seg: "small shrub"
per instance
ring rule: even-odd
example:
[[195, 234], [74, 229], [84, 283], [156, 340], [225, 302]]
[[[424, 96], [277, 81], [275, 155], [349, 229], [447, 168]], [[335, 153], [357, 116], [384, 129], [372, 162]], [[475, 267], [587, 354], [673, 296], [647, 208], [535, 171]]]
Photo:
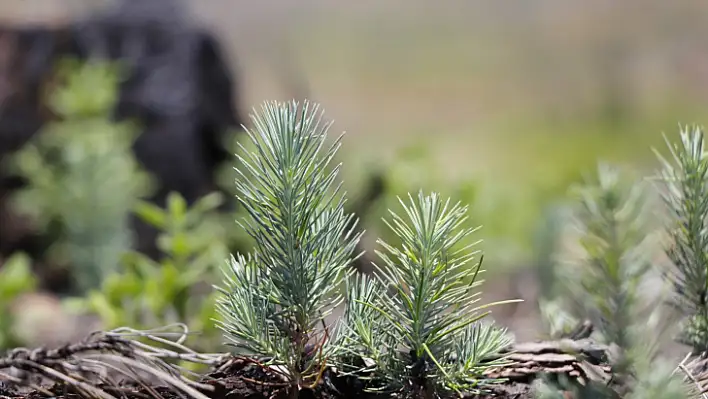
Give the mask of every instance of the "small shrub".
[[115, 104], [120, 76], [117, 65], [100, 62], [79, 63], [69, 60], [60, 66], [58, 73], [59, 85], [49, 93], [49, 107], [60, 120], [47, 125], [34, 140], [15, 155], [12, 163], [19, 173], [29, 179], [29, 185], [14, 198], [17, 208], [32, 216], [39, 230], [46, 232], [60, 230], [59, 236], [47, 256], [54, 263], [66, 264], [71, 267], [77, 283], [74, 292], [83, 293], [98, 287], [105, 276], [115, 270], [123, 253], [132, 246], [128, 223], [130, 214], [138, 198], [147, 193], [148, 179], [139, 172], [137, 161], [132, 156], [131, 147], [136, 131], [131, 123], [115, 123], [109, 118]]
[[107, 275], [100, 288], [92, 290], [83, 298], [74, 298], [66, 300], [65, 304], [75, 311], [90, 312], [99, 315], [105, 328], [112, 329], [125, 326], [141, 329], [152, 329], [174, 323], [185, 323], [200, 334], [199, 339], [193, 346], [203, 350], [214, 350], [219, 346], [218, 333], [212, 320], [216, 315], [214, 293], [194, 293], [200, 284], [208, 288], [218, 276], [217, 266], [226, 258], [227, 251], [224, 241], [209, 219], [210, 214], [218, 208], [223, 199], [220, 194], [215, 193], [203, 197], [188, 208], [185, 201], [179, 194], [172, 193], [168, 196], [167, 209], [162, 209], [148, 202], [140, 202], [136, 209], [137, 214], [144, 220], [161, 230], [158, 240], [158, 248], [165, 253], [164, 258], [157, 262], [138, 252], [125, 252], [119, 269]]

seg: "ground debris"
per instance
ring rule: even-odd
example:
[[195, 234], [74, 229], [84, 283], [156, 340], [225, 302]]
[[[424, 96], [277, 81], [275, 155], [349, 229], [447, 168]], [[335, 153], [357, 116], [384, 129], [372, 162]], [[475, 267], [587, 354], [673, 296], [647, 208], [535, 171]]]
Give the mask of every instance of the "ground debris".
[[505, 354], [513, 363], [507, 366], [492, 370], [487, 373], [489, 377], [506, 379], [511, 383], [530, 383], [542, 374], [558, 375], [562, 374], [581, 385], [585, 385], [590, 381], [608, 383], [611, 377], [611, 369], [607, 362], [607, 347], [587, 339], [577, 340], [563, 339], [565, 340], [524, 343], [517, 344]]
[[[124, 330], [93, 334], [82, 342], [53, 349], [15, 349], [0, 359], [0, 399], [9, 398], [29, 399], [50, 397], [61, 398], [124, 398], [129, 399], [162, 398], [275, 399], [288, 397], [286, 383], [275, 373], [254, 360], [225, 354], [201, 355], [188, 350], [181, 344], [188, 331], [185, 327], [181, 336], [172, 334], [172, 339], [161, 338], [161, 345], [150, 345], [145, 342], [156, 336], [155, 332], [132, 332], [132, 338]], [[519, 343], [501, 355], [511, 360], [510, 364], [488, 371], [487, 376], [507, 380], [484, 395], [472, 395], [467, 398], [507, 398], [520, 399], [533, 397], [533, 382], [542, 375], [563, 375], [583, 386], [589, 381], [607, 383], [611, 370], [605, 363], [605, 348], [590, 341], [566, 341]], [[327, 370], [319, 387], [313, 390], [302, 390], [300, 397], [336, 399], [343, 398], [391, 398], [389, 394], [368, 394], [349, 379], [339, 377], [333, 370]], [[196, 362], [208, 366], [210, 371], [189, 380], [175, 364], [180, 361]]]

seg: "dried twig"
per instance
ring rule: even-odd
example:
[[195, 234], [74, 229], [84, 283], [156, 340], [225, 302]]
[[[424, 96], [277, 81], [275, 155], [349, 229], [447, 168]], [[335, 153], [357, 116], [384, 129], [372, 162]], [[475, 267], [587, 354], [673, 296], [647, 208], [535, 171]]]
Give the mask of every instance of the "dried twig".
[[[119, 376], [128, 381], [137, 384], [149, 397], [160, 398], [161, 396], [152, 386], [157, 382], [193, 399], [205, 399], [209, 398], [201, 392], [210, 390], [214, 388], [186, 378], [176, 361], [183, 361], [213, 366], [223, 363], [228, 356], [224, 354], [199, 354], [185, 346], [184, 342], [189, 333], [185, 325], [174, 325], [155, 330], [141, 331], [128, 328], [122, 328], [108, 332], [99, 332], [92, 334], [81, 343], [68, 345], [55, 349], [40, 348], [36, 349], [18, 348], [11, 351], [4, 358], [0, 358], [0, 380], [7, 385], [27, 389], [31, 389], [53, 396], [46, 388], [34, 383], [35, 378], [73, 389], [87, 396], [108, 399], [115, 399], [110, 391], [120, 391], [117, 380], [110, 376]], [[3, 372], [3, 369], [12, 369], [22, 374], [22, 378]], [[151, 341], [168, 348], [161, 348], [138, 340]], [[175, 326], [181, 329], [179, 333], [169, 332]]]
[[[184, 344], [189, 332], [185, 325], [174, 325], [159, 329], [142, 331], [126, 328], [92, 334], [83, 342], [54, 349], [16, 349], [0, 360], [0, 382], [13, 387], [32, 390], [56, 397], [55, 388], [49, 388], [48, 382], [72, 389], [86, 396], [108, 399], [123, 397], [131, 391], [148, 398], [161, 398], [156, 385], [162, 385], [190, 399], [208, 399], [205, 393], [215, 390], [213, 386], [190, 379], [178, 363], [183, 362], [206, 365], [215, 373], [226, 373], [235, 363], [246, 362], [277, 373], [274, 367], [263, 364], [256, 359], [219, 353], [213, 354], [196, 353]], [[503, 354], [513, 360], [512, 364], [489, 371], [489, 377], [506, 378], [510, 385], [528, 385], [541, 374], [563, 374], [583, 384], [589, 381], [606, 381], [611, 372], [604, 362], [607, 348], [587, 340], [568, 340], [516, 344]], [[700, 357], [689, 362], [687, 357], [677, 370], [683, 370], [703, 393], [704, 380], [708, 380], [708, 375], [705, 371], [708, 359]], [[244, 381], [267, 386], [282, 386], [279, 382], [261, 382], [241, 376]], [[8, 367], [19, 371], [24, 375], [19, 377], [7, 372]], [[34, 377], [41, 377], [45, 384], [35, 383]], [[132, 388], [124, 382], [136, 384]]]
[[557, 341], [519, 343], [510, 348], [509, 352], [503, 354], [513, 363], [487, 371], [487, 376], [494, 378], [505, 378], [511, 383], [532, 381], [541, 374], [563, 374], [583, 385], [591, 381], [598, 381], [606, 384], [610, 380], [611, 370], [606, 361], [608, 348], [587, 339], [578, 340], [565, 339]]
[[684, 381], [691, 381], [696, 387], [698, 392], [702, 399], [708, 399], [708, 388], [704, 383], [708, 378], [708, 359], [705, 353], [695, 356], [690, 351], [678, 365], [674, 371], [675, 374], [680, 369], [685, 375]]

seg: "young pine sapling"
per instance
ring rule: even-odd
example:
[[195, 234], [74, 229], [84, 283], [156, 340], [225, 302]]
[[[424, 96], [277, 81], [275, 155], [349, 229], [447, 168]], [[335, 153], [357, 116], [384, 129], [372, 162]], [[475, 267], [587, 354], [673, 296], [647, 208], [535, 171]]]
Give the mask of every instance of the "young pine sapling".
[[703, 130], [697, 128], [681, 130], [681, 144], [667, 143], [672, 159], [668, 160], [657, 153], [663, 167], [658, 178], [667, 186], [662, 193], [662, 198], [669, 209], [672, 222], [669, 231], [671, 246], [667, 249], [667, 254], [674, 267], [666, 276], [673, 286], [671, 302], [685, 317], [683, 328], [679, 340], [692, 348], [695, 354], [703, 353], [708, 350], [708, 219], [708, 159], [705, 146]]
[[238, 156], [241, 166], [236, 184], [239, 192], [237, 198], [249, 214], [246, 222], [241, 225], [255, 241], [252, 254], [233, 256], [225, 274], [227, 285], [222, 288], [217, 307], [220, 317], [218, 324], [231, 344], [279, 372], [287, 382], [291, 394], [295, 397], [302, 388], [314, 387], [321, 378], [326, 362], [324, 357], [332, 343], [324, 320], [343, 299], [340, 291], [345, 278], [351, 271], [350, 263], [355, 259], [354, 249], [361, 236], [354, 232], [353, 216], [344, 212], [344, 199], [336, 182], [339, 166], [328, 168], [340, 145], [340, 139], [326, 147], [326, 134], [331, 124], [323, 122], [319, 106], [306, 102], [301, 107], [295, 102], [284, 104], [270, 102], [263, 105], [261, 113], [252, 115], [255, 131], [246, 131], [254, 147], [251, 152], [242, 147], [245, 156]]
[[[642, 183], [624, 180], [618, 170], [605, 164], [599, 164], [597, 175], [576, 187], [577, 201], [573, 214], [579, 246], [559, 271], [559, 277], [563, 285], [562, 302], [546, 302], [547, 306], [554, 305], [553, 312], [545, 312], [547, 316], [577, 321], [590, 320], [595, 329], [595, 338], [611, 347], [610, 360], [613, 371], [613, 380], [610, 385], [595, 383], [579, 386], [560, 381], [566, 390], [574, 393], [574, 397], [605, 398], [625, 397], [630, 398], [683, 398], [687, 394], [680, 380], [673, 378], [671, 365], [657, 360], [657, 340], [662, 327], [659, 323], [660, 297], [648, 297], [645, 293], [661, 292], [661, 281], [652, 278], [655, 242], [649, 223], [648, 192]], [[539, 388], [539, 398], [555, 398], [562, 394], [551, 389], [555, 383]], [[567, 332], [570, 326], [557, 330]]]
[[462, 228], [468, 208], [441, 200], [438, 194], [424, 195], [420, 192], [416, 199], [409, 196], [410, 203], [402, 202], [405, 217], [391, 212], [392, 217], [386, 223], [403, 243], [398, 248], [378, 240], [384, 250], [377, 253], [384, 262], [384, 267], [376, 266], [377, 272], [374, 278], [355, 279], [349, 293], [350, 297], [338, 341], [341, 348], [341, 368], [353, 373], [373, 372], [375, 378], [384, 382], [386, 388], [403, 391], [416, 397], [433, 397], [441, 391], [452, 390], [458, 392], [479, 393], [498, 381], [485, 377], [485, 372], [507, 362], [500, 353], [512, 344], [512, 339], [505, 330], [481, 321], [489, 312], [483, 310], [491, 306], [515, 301], [508, 301], [479, 305], [481, 260], [471, 263], [479, 251], [469, 251], [471, 245], [458, 245], [475, 230]]
[[667, 143], [671, 156], [668, 160], [655, 151], [663, 166], [658, 176], [665, 188], [662, 192], [662, 198], [668, 209], [670, 222], [668, 230], [669, 242], [666, 253], [673, 267], [664, 275], [672, 288], [672, 295], [669, 302], [678, 312], [683, 319], [677, 341], [689, 346], [691, 351], [678, 366], [694, 384], [701, 397], [706, 397], [706, 388], [700, 380], [704, 380], [705, 370], [704, 361], [708, 346], [708, 219], [708, 154], [706, 150], [705, 137], [702, 127], [681, 127], [680, 136], [680, 143]]

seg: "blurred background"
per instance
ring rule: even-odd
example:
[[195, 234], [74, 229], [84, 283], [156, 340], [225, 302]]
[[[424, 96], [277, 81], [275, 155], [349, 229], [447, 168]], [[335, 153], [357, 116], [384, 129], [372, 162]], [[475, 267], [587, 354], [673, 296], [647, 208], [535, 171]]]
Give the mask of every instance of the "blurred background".
[[[429, 1], [415, 0], [336, 2], [318, 0], [280, 1], [202, 0], [188, 2], [190, 24], [215, 36], [232, 80], [234, 120], [248, 124], [247, 114], [265, 100], [309, 99], [322, 104], [327, 116], [335, 121], [331, 135], [347, 131], [340, 154], [345, 186], [367, 232], [363, 247], [373, 250], [376, 237], [389, 235], [380, 220], [398, 196], [421, 189], [438, 191], [470, 205], [471, 224], [484, 226], [474, 237], [484, 239], [485, 267], [488, 271], [485, 294], [489, 299], [524, 298], [525, 304], [495, 310], [495, 318], [510, 327], [520, 339], [535, 339], [539, 334], [536, 267], [543, 245], [538, 243], [548, 210], [566, 202], [568, 188], [586, 173], [592, 173], [598, 160], [610, 161], [645, 176], [658, 166], [651, 147], [665, 148], [662, 133], [675, 138], [679, 125], [708, 121], [708, 6], [704, 1], [610, 0]], [[65, 298], [94, 297], [91, 301], [70, 302], [74, 309], [93, 309], [104, 323], [119, 325], [132, 319], [121, 318], [109, 307], [148, 290], [124, 276], [107, 289], [103, 277], [95, 277], [93, 288], [60, 291], [62, 273], [71, 275], [73, 250], [64, 248], [53, 265], [47, 234], [60, 242], [67, 227], [52, 229], [53, 223], [34, 223], [50, 212], [24, 209], [40, 202], [29, 196], [20, 201], [7, 193], [5, 214], [34, 214], [26, 228], [43, 237], [41, 246], [16, 246], [34, 260], [14, 258], [13, 264], [27, 263], [38, 280], [20, 296], [20, 290], [5, 290], [24, 299], [15, 303], [16, 324], [31, 325], [29, 306], [36, 303], [37, 318], [52, 327], [14, 334], [25, 341], [50, 342], [67, 340], [77, 325], [84, 329], [98, 326], [87, 318], [71, 319], [55, 310], [67, 308]], [[0, 30], [22, 29], [30, 26], [61, 30], [106, 5], [110, 1], [4, 0], [0, 6]], [[190, 198], [191, 185], [182, 192], [187, 202], [155, 200], [156, 208], [141, 207], [143, 220], [185, 219], [180, 209], [192, 204], [202, 191]], [[228, 250], [248, 248], [247, 240], [239, 233], [227, 199], [218, 222], [205, 230], [218, 231]], [[231, 158], [220, 165], [215, 185], [229, 190], [235, 175]], [[190, 156], [162, 157], [160, 151], [172, 151], [155, 143], [151, 153], [167, 170]], [[6, 170], [33, 162], [10, 160], [20, 149], [2, 149]], [[185, 23], [165, 10], [158, 13], [170, 29]], [[236, 142], [244, 137], [234, 134], [222, 139], [229, 152], [237, 152]], [[166, 7], [169, 2], [155, 0], [135, 17]], [[140, 261], [173, 265], [147, 250], [148, 258]], [[175, 49], [192, 43], [185, 39], [164, 39]], [[157, 298], [148, 302], [156, 314], [165, 313]], [[0, 220], [6, 230], [19, 219], [7, 216]], [[7, 66], [20, 56], [7, 50], [4, 55]], [[128, 107], [127, 117], [152, 119]], [[204, 90], [224, 91], [223, 84], [215, 83]], [[8, 234], [0, 236], [7, 248], [13, 249]], [[45, 62], [59, 60], [50, 50]], [[24, 81], [15, 79], [12, 83], [22, 91]], [[51, 316], [67, 328], [45, 321]], [[172, 244], [182, 232], [175, 226]], [[182, 256], [172, 245], [173, 257]], [[96, 87], [87, 87], [88, 99]], [[170, 211], [160, 215], [159, 206]], [[56, 279], [54, 287], [44, 280]], [[214, 260], [223, 254], [215, 249]]]

